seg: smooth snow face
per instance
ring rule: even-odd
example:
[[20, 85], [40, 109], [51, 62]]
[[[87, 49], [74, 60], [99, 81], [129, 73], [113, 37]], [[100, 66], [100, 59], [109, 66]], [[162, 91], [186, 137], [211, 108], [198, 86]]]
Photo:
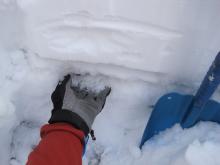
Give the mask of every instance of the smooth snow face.
[[[83, 67], [83, 70], [91, 72], [91, 70], [111, 76], [118, 77], [141, 79], [150, 82], [157, 83], [165, 80], [167, 76], [172, 77], [191, 82], [200, 81], [201, 75], [205, 73], [205, 69], [212, 60], [219, 49], [220, 34], [219, 31], [220, 24], [219, 11], [220, 1], [216, 0], [205, 1], [197, 0], [192, 1], [188, 0], [165, 0], [139, 0], [138, 2], [133, 0], [94, 0], [96, 1], [83, 0], [79, 2], [75, 0], [67, 0], [61, 1], [57, 0], [31, 1], [27, 3], [23, 0], [18, 1], [18, 3], [25, 13], [25, 23], [27, 38], [26, 43], [29, 49], [41, 57], [50, 59], [85, 63], [93, 64], [92, 67]], [[125, 73], [129, 70], [130, 74]], [[195, 60], [197, 65], [195, 67]]]
[[[112, 92], [108, 98], [104, 110], [97, 118], [93, 126], [97, 138], [96, 142], [89, 141], [86, 154], [84, 158], [84, 164], [95, 165], [119, 165], [123, 164], [134, 165], [141, 165], [145, 164], [154, 165], [219, 165], [220, 161], [218, 156], [220, 145], [219, 137], [220, 131], [219, 125], [212, 123], [202, 123], [191, 129], [183, 130], [178, 126], [164, 132], [145, 144], [141, 152], [138, 147], [143, 131], [152, 110], [152, 106], [162, 94], [172, 91], [180, 91], [184, 93], [194, 93], [199, 82], [219, 49], [220, 35], [219, 31], [220, 21], [219, 0], [202, 1], [198, 0], [191, 1], [187, 0], [142, 0], [138, 1], [130, 0], [97, 0], [93, 1], [85, 0], [65, 0], [61, 1], [55, 0], [0, 0], [0, 91], [0, 165], [21, 165], [25, 164], [28, 154], [40, 140], [39, 135], [40, 126], [48, 121], [52, 107], [50, 96], [58, 81], [65, 74], [69, 72], [82, 73], [91, 73], [86, 82], [96, 79], [90, 84], [97, 89], [103, 87], [95, 82], [103, 81], [112, 87]], [[216, 98], [220, 98], [219, 93]]]

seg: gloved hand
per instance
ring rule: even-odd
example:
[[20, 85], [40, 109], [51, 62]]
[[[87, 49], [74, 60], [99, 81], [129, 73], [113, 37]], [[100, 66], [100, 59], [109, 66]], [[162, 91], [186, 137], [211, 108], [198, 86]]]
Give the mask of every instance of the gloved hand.
[[111, 91], [111, 87], [106, 87], [102, 90], [98, 92], [91, 91], [86, 88], [81, 89], [80, 85], [74, 86], [73, 85], [71, 80], [74, 79], [75, 74], [71, 74], [64, 77], [64, 80], [59, 82], [56, 88], [51, 97], [53, 104], [54, 107], [52, 111], [52, 115], [49, 121], [49, 123], [65, 122], [70, 124], [74, 126], [76, 128], [82, 130], [85, 134], [86, 137], [90, 131], [95, 118], [102, 110], [105, 104], [107, 96], [109, 95]]

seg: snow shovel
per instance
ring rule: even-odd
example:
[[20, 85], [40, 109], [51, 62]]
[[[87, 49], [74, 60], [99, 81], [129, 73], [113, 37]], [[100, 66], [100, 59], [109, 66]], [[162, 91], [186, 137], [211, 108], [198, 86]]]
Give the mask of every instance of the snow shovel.
[[200, 87], [195, 96], [191, 95], [184, 95], [177, 93], [170, 93], [162, 96], [156, 104], [154, 109], [151, 115], [142, 137], [142, 139], [139, 147], [141, 149], [145, 142], [155, 135], [169, 128], [170, 128], [176, 124], [180, 124], [182, 128], [189, 128], [193, 126], [200, 121], [208, 121], [220, 123], [220, 103], [210, 99], [213, 94], [217, 88], [220, 82], [220, 52], [219, 52], [206, 75]]

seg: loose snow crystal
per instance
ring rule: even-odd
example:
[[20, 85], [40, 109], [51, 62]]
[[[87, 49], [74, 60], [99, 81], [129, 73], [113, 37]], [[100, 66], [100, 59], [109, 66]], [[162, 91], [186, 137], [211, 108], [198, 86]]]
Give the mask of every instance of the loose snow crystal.
[[102, 90], [104, 90], [107, 85], [105, 84], [107, 83], [106, 80], [107, 78], [103, 76], [100, 75], [92, 76], [88, 74], [82, 75], [73, 74], [72, 79], [72, 85], [74, 86], [78, 86], [82, 89], [87, 88], [87, 89], [96, 93], [97, 93]]

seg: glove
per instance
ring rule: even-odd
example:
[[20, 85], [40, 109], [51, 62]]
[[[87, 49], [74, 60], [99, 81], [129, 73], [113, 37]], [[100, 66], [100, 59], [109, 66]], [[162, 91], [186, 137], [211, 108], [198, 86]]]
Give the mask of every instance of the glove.
[[82, 88], [81, 89], [80, 84], [74, 86], [72, 83], [72, 79], [77, 76], [81, 76], [73, 74], [69, 75], [65, 75], [64, 80], [59, 82], [55, 90], [52, 94], [51, 99], [53, 103], [53, 106], [52, 115], [49, 121], [50, 124], [60, 122], [64, 122], [68, 123], [72, 125], [76, 128], [82, 130], [84, 133], [86, 137], [91, 130], [92, 125], [96, 117], [102, 110], [105, 104], [107, 96], [109, 95], [111, 91], [111, 87], [104, 87], [106, 88], [98, 92], [96, 92], [92, 91], [86, 88]]

